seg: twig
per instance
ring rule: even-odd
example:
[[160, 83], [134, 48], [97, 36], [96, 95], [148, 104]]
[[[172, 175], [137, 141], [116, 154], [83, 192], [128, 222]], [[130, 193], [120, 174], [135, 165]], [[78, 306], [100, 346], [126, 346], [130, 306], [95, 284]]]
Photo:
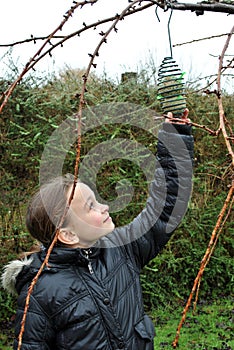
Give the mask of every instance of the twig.
[[219, 215], [217, 222], [214, 229], [213, 230], [209, 244], [204, 256], [201, 262], [200, 268], [196, 277], [194, 281], [194, 284], [185, 307], [183, 311], [181, 320], [177, 329], [176, 336], [172, 344], [173, 348], [177, 347], [180, 334], [180, 331], [186, 318], [186, 315], [190, 306], [192, 299], [198, 285], [199, 284], [205, 268], [207, 260], [210, 256], [210, 252], [214, 243], [215, 237], [216, 239], [216, 234], [222, 222], [224, 215], [229, 203], [233, 200], [234, 187], [234, 183], [233, 183], [230, 189], [224, 204]]
[[[230, 204], [228, 203], [227, 205], [229, 204], [229, 206], [227, 214], [223, 221], [221, 226], [219, 229], [218, 233], [217, 233], [213, 244], [211, 248], [204, 266], [204, 270], [207, 265], [212, 255], [218, 241], [218, 239], [223, 229], [226, 222], [230, 215], [234, 200], [234, 197], [232, 197]], [[201, 277], [200, 279], [197, 287], [195, 300], [193, 310], [193, 312], [195, 312], [198, 299], [199, 289], [200, 289]]]
[[[0, 98], [0, 102], [4, 97], [4, 101], [0, 107], [0, 113], [1, 113], [9, 98], [16, 86], [22, 79], [26, 73], [30, 70], [43, 58], [48, 55], [51, 55], [51, 53], [56, 47], [64, 45], [63, 43], [72, 38], [91, 28], [95, 28], [100, 25], [111, 21], [115, 20], [118, 15], [116, 15], [109, 18], [93, 23], [89, 25], [86, 25], [82, 28], [64, 37], [59, 41], [51, 46], [47, 50], [42, 53], [42, 51], [48, 42], [54, 38], [56, 38], [55, 34], [57, 30], [53, 31], [53, 33], [46, 37], [45, 36], [46, 41], [33, 57], [29, 61], [25, 66], [23, 70], [19, 76], [8, 89], [4, 92]], [[134, 13], [144, 10], [148, 8], [153, 5], [151, 2], [150, 3], [140, 7], [141, 8], [132, 8], [131, 12], [124, 13], [123, 18]], [[99, 0], [90, 0], [91, 4]], [[152, 0], [142, 0], [142, 1], [138, 0], [139, 4], [143, 1], [150, 1]], [[34, 38], [31, 38], [32, 41], [38, 39]], [[63, 27], [64, 23], [63, 25], [58, 27], [59, 29]]]
[[[4, 44], [0, 44], [0, 47], [10, 47], [8, 48], [15, 46], [23, 44], [32, 42], [32, 40], [35, 44], [36, 42], [36, 41], [40, 40], [44, 40], [48, 39], [49, 36], [36, 37], [32, 36], [31, 37], [31, 38], [26, 39], [18, 41], [12, 43]], [[51, 39], [62, 39], [66, 37], [64, 36], [58, 36], [54, 35]]]
[[[123, 10], [121, 14], [116, 16], [114, 21], [108, 30], [104, 33], [98, 33], [100, 34], [102, 38], [95, 49], [93, 53], [88, 55], [91, 57], [87, 68], [84, 74], [83, 75], [83, 81], [82, 90], [80, 96], [80, 101], [79, 105], [78, 112], [76, 115], [77, 121], [78, 119], [77, 138], [77, 144], [75, 164], [74, 171], [75, 181], [78, 177], [78, 172], [80, 159], [81, 141], [81, 125], [82, 113], [85, 103], [85, 96], [87, 81], [92, 66], [95, 67], [94, 59], [98, 56], [99, 56], [99, 52], [100, 48], [103, 44], [107, 42], [107, 38], [112, 31], [116, 29], [116, 27], [117, 23], [125, 17], [133, 7], [136, 3], [139, 3], [139, 0], [135, 0]], [[72, 197], [75, 190], [76, 183], [74, 182], [73, 191], [71, 195]]]
[[219, 60], [219, 67], [217, 79], [217, 86], [219, 94], [218, 97], [219, 116], [220, 118], [220, 127], [226, 144], [227, 148], [232, 160], [232, 164], [234, 168], [234, 153], [228, 137], [227, 132], [225, 126], [225, 121], [227, 124], [227, 119], [226, 119], [222, 102], [221, 89], [221, 74], [223, 63], [224, 56], [227, 49], [229, 45], [231, 38], [232, 35], [234, 31], [234, 26], [233, 26], [229, 34], [221, 54]]
[[[181, 329], [186, 317], [187, 312], [191, 303], [192, 298], [197, 288], [197, 292], [195, 302], [195, 308], [198, 298], [198, 294], [203, 273], [213, 252], [216, 242], [227, 219], [227, 215], [222, 224], [223, 217], [226, 211], [230, 202], [231, 202], [230, 209], [233, 202], [234, 185], [234, 181], [232, 178], [232, 184], [229, 191], [226, 199], [222, 208], [215, 226], [211, 235], [211, 238], [204, 256], [201, 262], [200, 268], [199, 270], [192, 289], [185, 307], [183, 311], [181, 320], [177, 329], [176, 335], [175, 339], [172, 344], [173, 348], [177, 347]], [[219, 65], [217, 79], [217, 83], [218, 91], [216, 94], [218, 101], [220, 122], [220, 126], [219, 130], [222, 131], [225, 141], [227, 147], [232, 159], [232, 167], [234, 164], [234, 154], [226, 132], [225, 125], [227, 122], [224, 111], [222, 103], [221, 86], [221, 79], [223, 59], [231, 38], [231, 36], [234, 30], [234, 27], [233, 27], [226, 41], [223, 49], [219, 59]], [[228, 212], [228, 216], [229, 215], [231, 208]]]
[[[191, 125], [197, 128], [200, 128], [206, 130], [209, 134], [213, 136], [217, 136], [218, 135], [220, 131], [219, 129], [216, 131], [212, 130], [204, 125], [202, 125], [192, 122], [193, 121], [186, 122], [182, 119], [178, 118], [168, 117], [168, 115], [163, 115], [164, 118], [168, 118], [169, 119], [173, 122], [175, 123], [182, 122], [186, 124]], [[161, 117], [156, 117], [155, 120], [156, 118], [158, 119], [160, 118], [161, 120]]]
[[225, 34], [215, 35], [214, 35], [207, 37], [197, 39], [193, 39], [193, 40], [181, 43], [175, 44], [174, 43], [173, 47], [181, 46], [185, 45], [190, 44], [201, 41], [213, 39], [220, 37], [229, 35], [229, 33], [223, 33]]
[[50, 41], [57, 32], [62, 29], [64, 25], [73, 14], [76, 9], [81, 6], [82, 7], [87, 4], [91, 4], [91, 5], [97, 2], [99, 0], [86, 0], [84, 1], [75, 3], [66, 13], [63, 20], [60, 24], [48, 37], [44, 43], [31, 59], [29, 61], [25, 66], [23, 70], [19, 76], [9, 88], [3, 95], [4, 99], [2, 104], [0, 107], [0, 113], [1, 113], [9, 98], [17, 84], [18, 84], [26, 73], [31, 67], [31, 63], [33, 63], [32, 66], [34, 66], [35, 65], [34, 60], [35, 62], [37, 56], [39, 56], [44, 48]]
[[44, 268], [48, 263], [50, 255], [57, 241], [58, 235], [68, 211], [74, 195], [78, 177], [79, 165], [80, 160], [81, 142], [81, 130], [82, 122], [81, 124], [82, 115], [82, 111], [85, 104], [85, 100], [84, 96], [86, 91], [86, 85], [89, 73], [91, 68], [94, 63], [94, 59], [97, 55], [102, 44], [106, 42], [106, 38], [115, 27], [118, 21], [122, 19], [127, 11], [136, 3], [140, 0], [135, 0], [122, 12], [120, 16], [118, 16], [107, 32], [102, 35], [102, 38], [91, 56], [91, 58], [86, 71], [83, 77], [82, 92], [81, 90], [78, 112], [76, 116], [78, 122], [77, 133], [77, 143], [75, 164], [74, 171], [74, 180], [70, 196], [69, 197], [68, 202], [62, 217], [56, 230], [55, 236], [48, 250], [45, 258], [41, 266], [36, 275], [32, 281], [28, 290], [28, 293], [26, 298], [24, 311], [23, 316], [21, 323], [21, 327], [18, 340], [18, 346], [17, 350], [21, 349], [23, 333], [24, 333], [26, 319], [31, 295], [39, 277], [42, 272]]
[[54, 239], [48, 250], [48, 252], [40, 268], [30, 284], [25, 302], [24, 312], [23, 315], [21, 323], [21, 327], [20, 332], [18, 338], [18, 345], [17, 350], [20, 350], [22, 345], [22, 339], [25, 328], [25, 324], [28, 310], [29, 306], [30, 298], [35, 285], [37, 281], [45, 266], [46, 265], [48, 264], [48, 258], [57, 240], [59, 229], [57, 229], [56, 232]]
[[196, 124], [198, 123], [191, 122], [190, 124], [195, 127], [198, 128], [206, 130], [211, 136], [216, 136], [218, 135], [220, 131], [219, 129], [216, 131], [212, 130], [204, 125]]

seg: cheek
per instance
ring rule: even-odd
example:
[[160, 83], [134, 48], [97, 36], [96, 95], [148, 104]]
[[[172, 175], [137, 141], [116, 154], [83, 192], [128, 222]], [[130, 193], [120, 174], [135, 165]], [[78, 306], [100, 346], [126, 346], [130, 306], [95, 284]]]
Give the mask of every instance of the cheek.
[[96, 227], [100, 227], [103, 223], [103, 218], [100, 214], [100, 213], [97, 212], [93, 212], [89, 222], [94, 226]]

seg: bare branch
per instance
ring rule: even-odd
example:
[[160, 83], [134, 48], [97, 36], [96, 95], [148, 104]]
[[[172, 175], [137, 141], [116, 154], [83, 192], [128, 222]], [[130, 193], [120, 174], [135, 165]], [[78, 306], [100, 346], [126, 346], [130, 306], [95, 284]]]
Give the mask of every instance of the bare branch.
[[232, 160], [232, 164], [234, 168], [234, 153], [229, 139], [227, 133], [225, 125], [225, 121], [226, 119], [222, 102], [221, 89], [221, 77], [223, 65], [223, 61], [225, 54], [226, 51], [229, 45], [231, 38], [232, 35], [234, 31], [234, 26], [233, 26], [227, 39], [221, 54], [219, 58], [219, 67], [217, 79], [218, 97], [219, 114], [220, 120], [220, 126], [227, 148]]
[[208, 37], [197, 39], [193, 39], [193, 40], [182, 43], [174, 44], [173, 47], [174, 47], [190, 44], [201, 41], [208, 40], [224, 36], [230, 35], [230, 33], [225, 33], [223, 34], [210, 36]]
[[[233, 183], [226, 198], [225, 202], [220, 212], [217, 222], [211, 235], [210, 241], [208, 245], [207, 249], [201, 262], [199, 271], [194, 281], [194, 284], [185, 307], [183, 311], [181, 320], [177, 329], [176, 336], [172, 344], [173, 348], [175, 348], [178, 346], [178, 342], [180, 334], [180, 331], [185, 321], [187, 312], [191, 304], [192, 299], [195, 292], [200, 283], [205, 268], [210, 257], [211, 249], [213, 252], [213, 247], [215, 243], [218, 231], [220, 235], [219, 227], [222, 226], [222, 222], [226, 222], [227, 218], [231, 211], [227, 208], [231, 208], [233, 200], [234, 187], [234, 183]], [[225, 214], [228, 209], [228, 214], [224, 217]]]
[[223, 3], [216, 2], [210, 3], [203, 1], [205, 2], [198, 3], [196, 4], [173, 2], [168, 5], [171, 9], [176, 10], [180, 10], [185, 11], [189, 10], [196, 13], [198, 15], [203, 15], [204, 11], [213, 12], [217, 12], [230, 14], [234, 14], [234, 5], [231, 5]]
[[[202, 277], [205, 269], [208, 263], [213, 252], [219, 236], [230, 214], [233, 203], [234, 184], [234, 180], [231, 179], [230, 189], [220, 213], [218, 219], [214, 228], [211, 235], [210, 241], [204, 256], [201, 262], [199, 271], [194, 281], [194, 284], [191, 291], [185, 307], [183, 311], [181, 320], [177, 329], [176, 336], [172, 344], [175, 349], [177, 347], [181, 329], [184, 322], [194, 294], [196, 291], [196, 296], [194, 306], [195, 309], [198, 298], [198, 294]], [[234, 165], [234, 153], [231, 146], [230, 139], [227, 134], [225, 124], [230, 128], [230, 125], [227, 121], [224, 111], [222, 102], [221, 87], [221, 78], [223, 66], [223, 60], [231, 39], [231, 35], [233, 34], [234, 30], [234, 25], [228, 36], [221, 54], [219, 58], [219, 66], [217, 80], [217, 90], [214, 90], [218, 100], [220, 125], [219, 132], [222, 132], [228, 151], [231, 157], [232, 163], [232, 168]], [[225, 213], [228, 210], [226, 217], [224, 217]], [[233, 135], [233, 132], [230, 133]]]
[[[36, 37], [32, 36], [31, 37], [23, 40], [17, 41], [12, 43], [4, 44], [0, 44], [0, 47], [11, 47], [19, 45], [26, 43], [28, 43], [32, 42], [36, 43], [36, 41], [41, 40], [45, 40], [49, 38], [49, 36]], [[62, 39], [66, 37], [64, 36], [58, 36], [54, 35], [51, 39]]]
[[78, 124], [77, 131], [77, 143], [75, 164], [74, 171], [74, 180], [70, 196], [69, 195], [68, 203], [66, 207], [62, 217], [56, 229], [55, 236], [49, 248], [45, 258], [38, 272], [31, 283], [28, 292], [25, 303], [25, 306], [18, 341], [18, 346], [17, 350], [20, 350], [22, 345], [22, 341], [29, 304], [31, 295], [39, 277], [42, 272], [45, 265], [48, 264], [49, 258], [50, 255], [57, 240], [58, 235], [63, 223], [68, 210], [73, 199], [77, 182], [79, 168], [81, 148], [81, 130], [82, 122], [81, 124], [82, 114], [83, 108], [85, 104], [85, 100], [84, 96], [86, 91], [86, 85], [88, 77], [91, 67], [98, 52], [102, 44], [106, 42], [106, 39], [113, 29], [114, 31], [117, 23], [124, 18], [125, 15], [132, 9], [134, 4], [138, 3], [139, 0], [135, 0], [119, 15], [116, 18], [109, 29], [104, 34], [103, 32], [102, 38], [94, 51], [90, 56], [91, 58], [86, 71], [83, 76], [83, 81], [82, 90], [80, 96], [80, 101], [77, 115], [76, 116]]
[[[233, 208], [234, 199], [233, 195], [231, 198], [230, 196], [230, 203], [228, 203], [229, 207], [225, 218], [224, 218], [222, 223], [218, 230], [218, 231], [214, 239], [214, 242], [208, 254], [207, 259], [205, 262], [204, 266], [204, 270], [210, 259], [213, 253], [217, 243], [220, 235], [231, 213], [232, 208]], [[195, 300], [193, 310], [195, 312], [197, 304], [199, 291], [200, 289], [201, 278], [200, 277], [199, 282], [197, 288]]]
[[9, 88], [1, 97], [0, 100], [4, 97], [4, 101], [0, 107], [0, 112], [1, 114], [2, 110], [6, 104], [11, 94], [18, 83], [23, 77], [30, 68], [30, 64], [35, 61], [37, 56], [39, 56], [44, 48], [50, 41], [57, 32], [62, 29], [64, 25], [73, 14], [75, 10], [79, 7], [81, 7], [81, 8], [85, 5], [89, 4], [93, 4], [98, 1], [96, 0], [84, 0], [86, 1], [74, 3], [76, 4], [70, 8], [63, 17], [65, 18], [63, 20], [56, 29], [49, 35], [47, 39], [41, 47], [30, 60], [25, 66], [23, 70], [20, 75]]
[[[79, 35], [83, 32], [91, 28], [94, 28], [101, 24], [109, 22], [114, 20], [120, 16], [117, 13], [116, 15], [101, 21], [98, 21], [89, 25], [84, 26], [80, 29], [66, 36], [61, 40], [53, 45], [47, 50], [42, 53], [45, 46], [54, 38], [54, 34], [63, 27], [64, 23], [68, 18], [65, 19], [50, 35], [46, 37], [46, 41], [44, 43], [41, 47], [25, 66], [23, 70], [19, 76], [7, 90], [0, 97], [0, 101], [4, 99], [0, 107], [0, 115], [9, 98], [16, 86], [22, 79], [26, 73], [36, 65], [41, 59], [47, 55], [51, 55], [51, 52], [58, 46], [63, 45], [64, 42], [70, 39], [75, 36]], [[138, 8], [131, 7], [132, 3], [130, 4], [131, 11], [126, 12], [121, 19], [127, 16], [140, 11], [144, 10], [152, 5], [152, 3], [147, 4]], [[89, 0], [90, 2], [86, 1], [76, 4], [76, 7], [89, 3], [93, 4], [95, 2], [99, 0]], [[134, 1], [134, 4], [139, 3], [140, 6], [142, 1], [138, 1]], [[74, 11], [74, 6], [73, 10], [71, 14], [72, 15]], [[31, 38], [32, 41], [36, 38]], [[144, 0], [147, 1], [149, 0]]]

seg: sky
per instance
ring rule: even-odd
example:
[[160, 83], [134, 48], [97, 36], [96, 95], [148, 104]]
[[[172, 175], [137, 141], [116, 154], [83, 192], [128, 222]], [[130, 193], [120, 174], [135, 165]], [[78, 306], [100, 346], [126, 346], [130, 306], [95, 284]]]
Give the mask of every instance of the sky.
[[[107, 44], [102, 46], [95, 61], [97, 67], [94, 71], [101, 76], [104, 72], [107, 76], [118, 80], [123, 72], [130, 71], [138, 71], [148, 65], [159, 67], [164, 57], [170, 54], [167, 26], [170, 10], [165, 12], [159, 8], [157, 12], [160, 19], [160, 23], [155, 14], [155, 6], [127, 17], [117, 25], [118, 31], [110, 34]], [[73, 5], [71, 0], [13, 0], [9, 1], [2, 1], [1, 6], [0, 37], [0, 44], [5, 44], [27, 39], [32, 35], [36, 37], [49, 35], [61, 22], [65, 13]], [[207, 12], [200, 17], [189, 11], [178, 11], [174, 10], [172, 16], [170, 24], [171, 42], [175, 45], [196, 39], [229, 33], [234, 23], [234, 15]], [[174, 47], [172, 52], [174, 58], [181, 69], [186, 72], [186, 79], [190, 80], [217, 73], [219, 61], [218, 57], [221, 53], [227, 37], [223, 37]], [[35, 68], [44, 74], [65, 69], [65, 67], [74, 68], [86, 68], [89, 62], [88, 53], [92, 53], [101, 39], [99, 33], [101, 29], [105, 31], [109, 28], [110, 23], [96, 30], [92, 29], [64, 43], [63, 47], [59, 47], [54, 50], [51, 57], [44, 57]], [[129, 5], [128, 0], [99, 0], [94, 6], [88, 5], [76, 11], [72, 18], [65, 25], [58, 35], [67, 35], [81, 28], [83, 22], [89, 24], [119, 13]], [[43, 42], [41, 41], [36, 44], [31, 43], [23, 44], [13, 48], [12, 56], [15, 63], [23, 67], [36, 52]], [[9, 64], [7, 54], [7, 48], [0, 47], [0, 76], [4, 76]], [[228, 90], [233, 92], [234, 86], [234, 78], [229, 78], [225, 85]], [[234, 56], [234, 37], [230, 43], [227, 54]]]

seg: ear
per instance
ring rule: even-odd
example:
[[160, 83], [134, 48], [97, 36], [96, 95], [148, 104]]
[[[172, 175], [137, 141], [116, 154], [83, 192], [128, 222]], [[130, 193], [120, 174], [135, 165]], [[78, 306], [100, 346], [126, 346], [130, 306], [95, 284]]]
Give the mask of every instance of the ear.
[[59, 241], [67, 245], [71, 245], [78, 244], [79, 242], [79, 237], [73, 232], [65, 228], [61, 228], [59, 233], [58, 236]]

